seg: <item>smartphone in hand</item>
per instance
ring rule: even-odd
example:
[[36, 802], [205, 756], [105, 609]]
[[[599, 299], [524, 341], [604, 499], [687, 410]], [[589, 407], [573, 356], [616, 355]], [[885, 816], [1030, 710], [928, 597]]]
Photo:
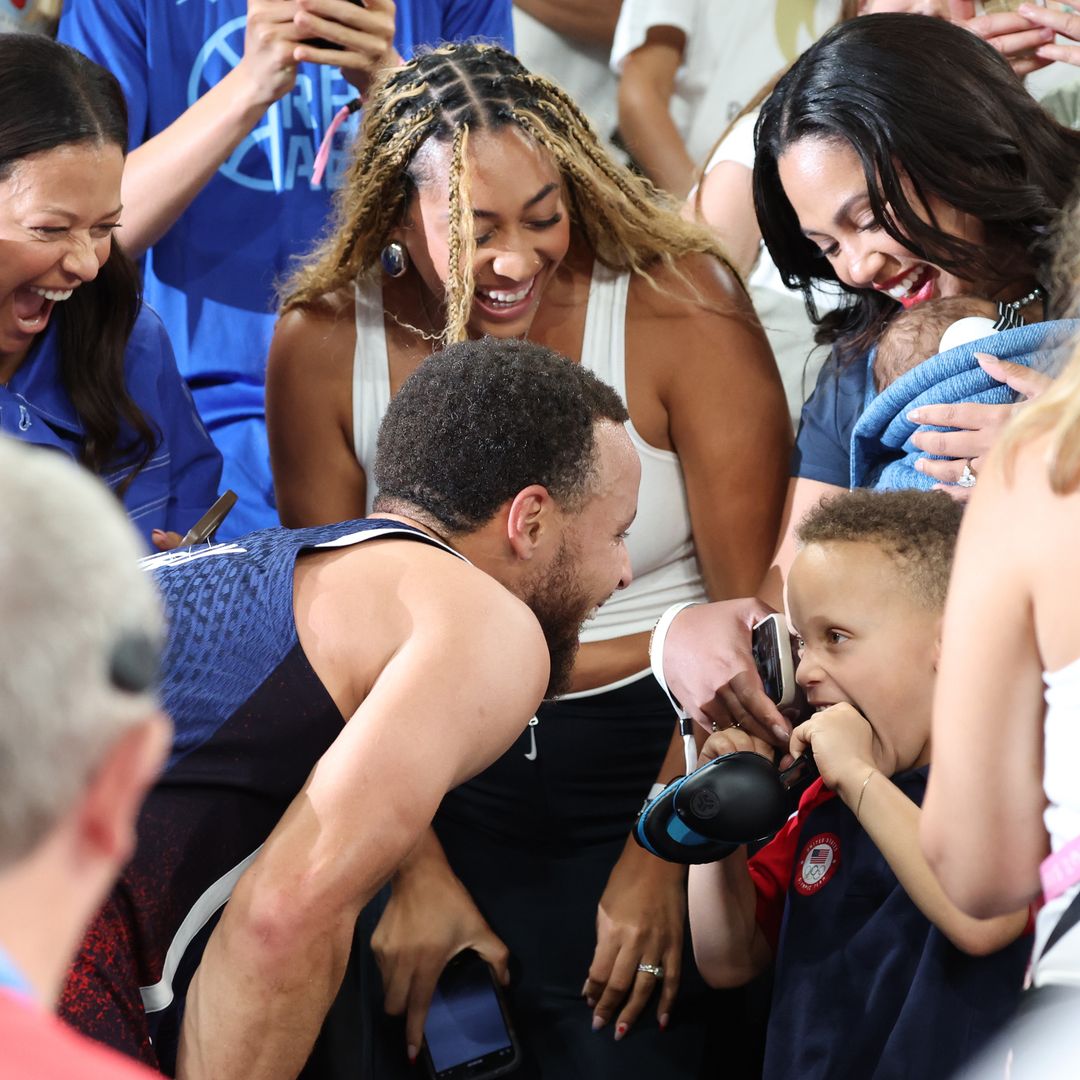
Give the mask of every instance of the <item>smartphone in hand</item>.
[[[318, 49], [343, 50], [343, 46], [323, 38], [303, 39], [302, 44]], [[366, 6], [363, 0], [351, 0], [349, 1], [362, 7]]]
[[438, 982], [425, 1023], [424, 1059], [431, 1080], [485, 1080], [503, 1075], [515, 1068], [519, 1061], [519, 1050], [511, 1028], [502, 995], [490, 966], [473, 950], [464, 950], [449, 961]]
[[808, 715], [810, 711], [804, 693], [795, 680], [797, 660], [794, 644], [783, 615], [773, 613], [752, 628], [752, 655], [766, 694], [776, 705], [779, 711], [797, 723]]

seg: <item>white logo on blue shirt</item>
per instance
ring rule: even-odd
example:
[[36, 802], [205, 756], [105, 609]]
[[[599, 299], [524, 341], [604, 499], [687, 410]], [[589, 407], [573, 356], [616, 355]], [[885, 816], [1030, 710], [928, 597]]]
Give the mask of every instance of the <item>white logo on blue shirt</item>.
[[[293, 90], [271, 106], [257, 125], [237, 147], [218, 172], [245, 188], [265, 192], [290, 191], [299, 183], [306, 186], [310, 181], [320, 138], [338, 110], [355, 96], [356, 92], [335, 67], [308, 64], [299, 70]], [[218, 70], [222, 64], [234, 69], [242, 58], [246, 16], [240, 16], [227, 22], [213, 33], [197, 53], [188, 81], [187, 98], [189, 107], [221, 79]], [[338, 136], [330, 154], [325, 181], [329, 188], [339, 187], [348, 162], [348, 154], [341, 144], [349, 141]], [[356, 121], [353, 117], [351, 125], [355, 130]]]

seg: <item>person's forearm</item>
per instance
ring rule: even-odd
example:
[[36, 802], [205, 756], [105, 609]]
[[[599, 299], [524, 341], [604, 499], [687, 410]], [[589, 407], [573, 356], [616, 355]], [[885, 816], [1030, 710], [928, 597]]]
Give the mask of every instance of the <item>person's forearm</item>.
[[[316, 934], [306, 933], [302, 949], [292, 946], [258, 920], [238, 920], [230, 932], [221, 934], [221, 924], [210, 940], [188, 992], [177, 1066], [177, 1080], [214, 1080], [241, 1076], [248, 1080], [293, 1080], [304, 1066], [318, 1032], [341, 984], [351, 946], [357, 911], [335, 921], [321, 920]], [[223, 923], [245, 903], [246, 897], [234, 895], [224, 911]]]
[[1023, 930], [1027, 920], [1027, 911], [985, 920], [971, 918], [949, 901], [921, 852], [919, 837], [920, 808], [878, 770], [867, 767], [839, 786], [838, 793], [853, 812], [857, 809], [860, 823], [883, 855], [907, 894], [924, 915], [959, 949], [973, 955], [985, 955], [1003, 947], [1015, 939]]
[[430, 874], [455, 876], [433, 827], [429, 826], [422, 834], [420, 839], [406, 858], [402, 860], [391, 880], [392, 886], [405, 879], [413, 879]]
[[747, 867], [746, 848], [742, 848], [718, 862], [690, 867], [688, 882], [689, 915], [694, 956], [699, 971], [708, 984], [715, 987], [731, 987], [745, 984], [766, 968], [771, 959], [771, 950], [756, 921], [756, 892]]
[[589, 690], [608, 685], [647, 669], [649, 665], [648, 646], [650, 634], [647, 630], [639, 633], [584, 644], [580, 646], [571, 675], [570, 692]]
[[695, 180], [696, 168], [664, 102], [649, 94], [631, 89], [626, 91], [620, 86], [619, 105], [619, 131], [634, 160], [654, 184], [679, 198], [685, 198]]
[[241, 68], [236, 68], [198, 100], [168, 127], [130, 153], [126, 162], [122, 185], [123, 205], [122, 231], [125, 250], [134, 257], [140, 256], [166, 233], [223, 163], [250, 132], [270, 103], [259, 98]]

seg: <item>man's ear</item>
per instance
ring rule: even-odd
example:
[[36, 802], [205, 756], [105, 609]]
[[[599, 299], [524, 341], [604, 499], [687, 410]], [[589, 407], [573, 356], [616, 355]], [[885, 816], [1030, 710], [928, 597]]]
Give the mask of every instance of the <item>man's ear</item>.
[[544, 486], [535, 484], [521, 490], [510, 503], [506, 525], [508, 542], [519, 560], [531, 560], [546, 543], [553, 532], [556, 507], [550, 494]]
[[162, 712], [154, 710], [147, 718], [128, 729], [115, 741], [94, 773], [82, 798], [78, 813], [79, 841], [90, 856], [108, 859], [119, 867], [126, 863], [135, 851], [135, 826], [144, 797], [159, 775], [171, 743], [171, 725]]

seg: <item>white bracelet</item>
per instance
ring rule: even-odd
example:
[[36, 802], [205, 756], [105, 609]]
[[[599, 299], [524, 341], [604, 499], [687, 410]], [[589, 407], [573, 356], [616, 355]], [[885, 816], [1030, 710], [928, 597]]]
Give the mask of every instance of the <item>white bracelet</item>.
[[649, 646], [649, 657], [652, 674], [668, 698], [680, 719], [688, 719], [688, 714], [681, 706], [668, 687], [663, 668], [663, 654], [666, 637], [674, 618], [685, 609], [698, 603], [694, 601], [687, 601], [672, 605], [663, 612], [652, 631]]

